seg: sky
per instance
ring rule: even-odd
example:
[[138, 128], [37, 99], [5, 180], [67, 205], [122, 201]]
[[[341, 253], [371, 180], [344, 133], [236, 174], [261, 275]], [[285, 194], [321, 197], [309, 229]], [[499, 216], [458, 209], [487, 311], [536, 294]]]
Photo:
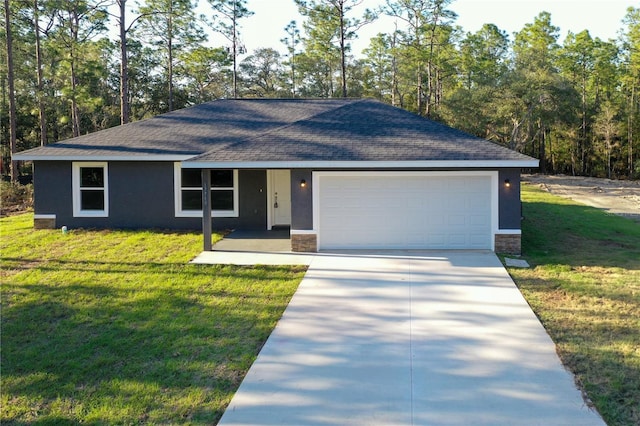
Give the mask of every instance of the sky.
[[[587, 29], [593, 38], [598, 37], [604, 40], [617, 37], [619, 31], [623, 26], [622, 21], [628, 7], [640, 7], [636, 1], [625, 0], [454, 0], [449, 8], [458, 14], [455, 24], [461, 26], [465, 32], [476, 32], [486, 23], [493, 23], [506, 32], [513, 40], [513, 33], [520, 31], [526, 23], [531, 23], [540, 12], [546, 11], [551, 14], [552, 24], [560, 28], [560, 43], [564, 40], [568, 31], [577, 33]], [[301, 30], [303, 19], [299, 14], [293, 0], [248, 0], [247, 6], [255, 15], [241, 20], [241, 38], [249, 53], [258, 48], [269, 47], [284, 52], [286, 47], [279, 41], [286, 35], [284, 29], [291, 20], [296, 20]], [[377, 21], [364, 27], [358, 32], [359, 36], [352, 44], [352, 52], [357, 55], [368, 46], [370, 38], [381, 32], [386, 33], [393, 32], [394, 20], [385, 16]], [[362, 8], [373, 8], [384, 3], [384, 0], [363, 0]]]

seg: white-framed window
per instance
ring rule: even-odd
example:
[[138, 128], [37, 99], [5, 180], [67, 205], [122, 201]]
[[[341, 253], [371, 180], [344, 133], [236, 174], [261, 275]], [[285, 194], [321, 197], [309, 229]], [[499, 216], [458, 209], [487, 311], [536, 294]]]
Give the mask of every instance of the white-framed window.
[[[182, 168], [180, 163], [174, 163], [175, 217], [202, 217], [202, 177], [200, 169], [190, 169]], [[238, 169], [212, 169], [211, 174], [211, 191], [212, 217], [238, 217], [239, 213], [238, 188]]]
[[73, 207], [73, 213], [74, 217], [108, 217], [109, 206], [108, 185], [108, 166], [106, 162], [73, 162], [72, 167]]

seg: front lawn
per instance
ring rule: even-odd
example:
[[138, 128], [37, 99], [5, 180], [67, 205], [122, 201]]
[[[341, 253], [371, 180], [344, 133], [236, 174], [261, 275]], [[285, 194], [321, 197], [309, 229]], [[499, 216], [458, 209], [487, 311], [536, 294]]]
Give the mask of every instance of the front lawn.
[[578, 381], [609, 426], [640, 424], [640, 224], [575, 202], [551, 195], [531, 185], [524, 185], [523, 190], [523, 257], [533, 265], [532, 269], [509, 269], [511, 275], [557, 345], [557, 350], [563, 362], [577, 377]]
[[201, 250], [202, 238], [199, 233], [183, 233], [73, 230], [64, 236], [59, 230], [32, 230], [33, 214], [26, 214], [1, 219], [0, 255], [2, 259], [1, 332], [2, 377], [0, 424], [24, 424], [36, 422], [63, 424], [90, 423], [111, 424], [164, 423], [215, 424], [295, 291], [305, 271], [300, 267], [247, 267], [194, 265], [186, 263]]
[[[186, 263], [199, 252], [202, 242], [200, 233], [100, 231], [33, 231], [32, 214], [0, 219], [2, 268], [0, 424], [54, 423], [59, 424], [92, 423], [110, 424], [159, 423], [215, 424], [280, 316], [303, 275], [303, 267], [244, 267], [193, 265]], [[609, 426], [640, 424], [640, 224], [551, 195], [532, 186], [523, 186], [523, 255], [534, 268], [508, 270], [556, 343], [563, 362], [574, 374]]]

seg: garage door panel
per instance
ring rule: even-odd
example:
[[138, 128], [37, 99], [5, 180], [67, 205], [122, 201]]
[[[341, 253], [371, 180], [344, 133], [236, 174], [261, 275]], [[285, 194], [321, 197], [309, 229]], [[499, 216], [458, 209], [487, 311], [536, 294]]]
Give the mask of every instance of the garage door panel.
[[469, 237], [469, 244], [473, 247], [483, 248], [486, 243], [486, 235], [482, 233], [477, 233], [479, 234], [470, 234]]
[[450, 214], [448, 218], [448, 225], [450, 225], [451, 229], [454, 230], [466, 224], [466, 216], [458, 214]]
[[437, 176], [406, 174], [354, 175], [320, 175], [318, 219], [320, 249], [339, 248], [490, 248], [491, 220], [491, 176]]
[[490, 226], [490, 221], [488, 217], [484, 215], [482, 215], [474, 214], [469, 216], [470, 221], [470, 225], [475, 227], [479, 227], [482, 229], [486, 229], [487, 226]]

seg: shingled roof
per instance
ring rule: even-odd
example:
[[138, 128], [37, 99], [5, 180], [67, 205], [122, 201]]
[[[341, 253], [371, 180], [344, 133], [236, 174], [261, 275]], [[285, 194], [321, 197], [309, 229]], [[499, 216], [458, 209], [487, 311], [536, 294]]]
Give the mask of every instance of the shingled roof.
[[496, 144], [378, 101], [366, 99], [240, 99], [215, 101], [157, 116], [153, 118], [108, 129], [20, 153], [13, 158], [21, 160], [112, 160], [146, 161], [151, 160], [184, 161], [184, 167], [303, 167], [353, 166], [405, 164], [412, 166], [448, 164], [460, 167], [468, 162], [505, 167], [536, 167], [537, 160]]

